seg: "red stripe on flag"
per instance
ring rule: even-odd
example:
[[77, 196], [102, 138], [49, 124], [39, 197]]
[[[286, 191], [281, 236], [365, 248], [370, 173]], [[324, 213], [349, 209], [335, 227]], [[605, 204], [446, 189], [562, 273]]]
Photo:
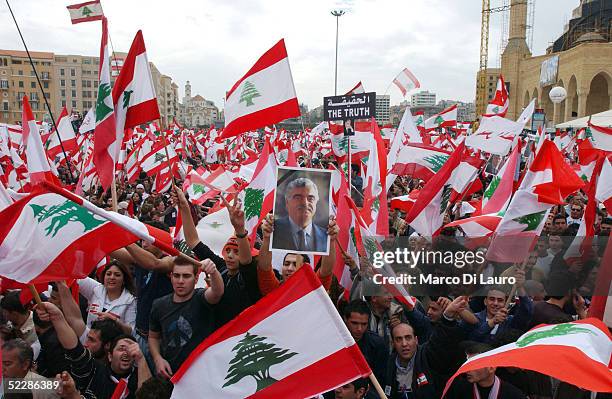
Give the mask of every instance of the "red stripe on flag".
[[75, 24], [85, 22], [101, 20], [105, 17], [102, 15], [98, 15], [100, 16], [96, 16], [83, 18], [72, 19], [72, 24]]
[[130, 128], [149, 121], [153, 119], [158, 119], [160, 118], [158, 106], [156, 97], [154, 98], [135, 105], [129, 107], [125, 124], [125, 128]]
[[222, 139], [232, 137], [244, 132], [261, 127], [264, 120], [266, 125], [280, 122], [286, 119], [300, 115], [299, 104], [297, 98], [292, 98], [282, 103], [245, 115], [234, 120], [224, 128], [221, 137]]
[[188, 357], [179, 369], [174, 375], [170, 381], [176, 385], [192, 364], [208, 348], [232, 337], [246, 333], [249, 329], [297, 300], [322, 286], [320, 281], [311, 268], [307, 267], [302, 267], [296, 272], [279, 288], [273, 291], [260, 300], [254, 305], [248, 308], [238, 317], [219, 329], [202, 342]]
[[226, 98], [229, 98], [239, 85], [248, 77], [262, 70], [267, 68], [283, 59], [288, 57], [287, 55], [286, 48], [284, 43], [284, 39], [282, 39], [278, 42], [258, 59], [258, 60], [244, 76], [236, 82], [232, 88], [226, 93]]
[[[357, 344], [347, 348], [345, 348], [330, 355], [302, 369], [247, 397], [248, 399], [281, 398], [307, 398], [315, 396], [355, 380], [355, 376], [359, 374], [363, 377], [367, 377], [372, 373]], [[329, 379], [334, 378], [335, 386], [329, 387]], [[323, 376], [327, 376], [327, 378], [320, 378]], [[305, 385], [304, 381], [309, 381]]]

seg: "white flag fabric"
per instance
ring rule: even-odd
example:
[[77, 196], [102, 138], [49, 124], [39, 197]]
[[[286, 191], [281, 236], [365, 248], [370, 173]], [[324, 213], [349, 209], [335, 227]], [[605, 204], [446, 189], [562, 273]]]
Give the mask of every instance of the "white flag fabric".
[[94, 130], [95, 128], [95, 124], [96, 120], [95, 115], [95, 108], [91, 107], [83, 119], [81, 126], [79, 128], [79, 133], [83, 134]]
[[480, 125], [477, 131], [465, 139], [466, 146], [484, 151], [493, 154], [504, 156], [508, 154], [515, 139], [522, 131], [524, 124], [516, 122], [497, 116], [491, 117], [483, 117]]
[[393, 83], [397, 86], [404, 97], [410, 91], [417, 88], [420, 88], [420, 83], [416, 77], [411, 71], [405, 68], [393, 79]]

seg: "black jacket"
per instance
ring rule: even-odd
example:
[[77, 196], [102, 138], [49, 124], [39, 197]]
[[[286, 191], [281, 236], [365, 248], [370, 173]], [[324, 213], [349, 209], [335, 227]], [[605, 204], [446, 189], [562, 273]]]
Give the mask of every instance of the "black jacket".
[[[455, 350], [459, 342], [464, 339], [465, 335], [459, 328], [457, 322], [448, 320], [442, 317], [441, 321], [435, 324], [431, 335], [427, 342], [416, 348], [412, 380], [412, 394], [409, 398], [420, 399], [440, 398], [445, 383], [455, 365], [449, 352]], [[404, 399], [403, 395], [398, 392], [398, 385], [396, 377], [397, 370], [396, 361], [397, 354], [395, 352], [388, 358], [385, 377], [381, 385], [389, 399]]]

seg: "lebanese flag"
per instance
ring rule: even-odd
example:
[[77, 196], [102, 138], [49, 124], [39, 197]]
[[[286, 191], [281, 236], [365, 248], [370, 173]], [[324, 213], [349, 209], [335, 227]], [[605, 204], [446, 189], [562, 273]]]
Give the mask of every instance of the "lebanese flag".
[[265, 53], [253, 66], [227, 93], [225, 105], [225, 127], [220, 137], [226, 138], [282, 121], [288, 118], [299, 117], [300, 113], [284, 41], [282, 38], [278, 43]]
[[422, 143], [423, 141], [415, 123], [414, 119], [410, 110], [410, 107], [406, 107], [398, 128], [397, 130], [390, 140], [390, 147], [387, 158], [387, 179], [386, 184], [389, 189], [391, 187], [397, 176], [393, 171], [398, 161], [398, 157], [403, 147], [407, 143]]
[[100, 1], [91, 1], [67, 6], [68, 11], [69, 11], [72, 24], [91, 21], [102, 20], [104, 16], [102, 8]]
[[444, 396], [457, 376], [469, 371], [490, 367], [510, 367], [534, 371], [546, 375], [588, 391], [599, 392], [612, 392], [612, 374], [609, 367], [612, 353], [612, 336], [602, 321], [595, 318], [588, 318], [583, 320], [568, 323], [538, 326], [522, 335], [517, 341], [471, 357], [466, 361], [448, 381], [442, 396]]
[[424, 127], [425, 131], [429, 131], [433, 130], [437, 128], [446, 127], [455, 127], [457, 123], [457, 104], [455, 104], [450, 107], [431, 117], [424, 121]]
[[404, 68], [392, 81], [399, 89], [402, 93], [403, 96], [406, 96], [407, 92], [417, 88], [420, 88], [420, 84], [418, 80], [411, 71], [406, 68]]
[[601, 150], [608, 151], [612, 151], [612, 128], [594, 125], [589, 120], [588, 125], [587, 136], [590, 132], [590, 136], [594, 147]]
[[567, 163], [554, 143], [545, 139], [541, 147], [525, 175], [518, 190], [513, 197], [496, 232], [495, 236], [487, 253], [487, 258], [492, 261], [503, 262], [520, 262], [524, 260], [537, 237], [541, 232], [548, 213], [552, 206], [564, 204], [565, 198], [583, 187], [584, 183]]
[[430, 180], [444, 165], [450, 157], [450, 152], [422, 144], [414, 144], [410, 143], [401, 147], [393, 167], [390, 172], [397, 176], [401, 176], [406, 175], [426, 181]]
[[140, 164], [143, 171], [149, 176], [153, 176], [168, 166], [168, 165], [178, 161], [178, 156], [170, 144], [169, 143], [166, 147], [163, 142], [159, 142], [147, 155], [145, 155]]
[[364, 205], [362, 211], [365, 219], [368, 223], [370, 229], [377, 235], [388, 236], [389, 232], [386, 179], [387, 167], [387, 156], [383, 140], [377, 124], [374, 118], [372, 118], [370, 127], [372, 134], [371, 145], [369, 155], [366, 164], [366, 172], [363, 191], [364, 197]]
[[421, 190], [413, 190], [407, 195], [395, 197], [391, 199], [390, 206], [391, 210], [398, 209], [403, 211], [409, 213], [412, 207], [416, 201]]
[[421, 191], [419, 197], [406, 217], [406, 222], [420, 234], [427, 237], [431, 237], [438, 233], [443, 224], [444, 215], [448, 209], [450, 204], [450, 198], [452, 190], [452, 180], [454, 172], [459, 166], [466, 146], [462, 143], [444, 164], [441, 168], [426, 184]]
[[46, 143], [47, 145], [47, 154], [50, 159], [54, 159], [58, 154], [62, 153], [62, 144], [67, 155], [71, 153], [78, 148], [77, 143], [76, 136], [69, 116], [66, 107], [63, 107], [57, 122], [57, 130], [62, 142], [55, 131], [51, 133]]
[[346, 95], [359, 94], [361, 94], [365, 93], [365, 90], [361, 81], [359, 81], [352, 89], [345, 94]]
[[487, 108], [483, 117], [487, 117], [496, 116], [505, 117], [507, 111], [509, 106], [509, 98], [506, 86], [502, 75], [500, 75], [497, 84], [495, 95], [491, 102], [487, 106]]
[[156, 96], [142, 32], [138, 30], [129, 51], [124, 61], [121, 71], [114, 84], [112, 93], [116, 122], [114, 141], [110, 145], [108, 151], [115, 163], [118, 161], [120, 149], [124, 140], [124, 130], [160, 118]]
[[172, 398], [204, 397], [227, 398], [309, 398], [334, 389], [358, 378], [370, 375], [371, 371], [359, 349], [311, 267], [302, 267], [280, 287], [241, 313], [238, 317], [219, 329], [200, 344], [191, 354], [171, 379], [174, 386]]
[[110, 252], [142, 239], [152, 243], [172, 255], [178, 254], [171, 246], [171, 240], [169, 234], [122, 215], [101, 209], [65, 189], [43, 182], [42, 186], [36, 186], [29, 195], [15, 202], [0, 213], [0, 217], [4, 222], [0, 228], [0, 275], [22, 283], [38, 283], [76, 278], [85, 278], [101, 259]]
[[579, 176], [586, 182], [590, 181], [595, 167], [596, 162], [602, 150], [594, 148], [589, 139], [585, 139], [580, 141], [578, 145], [578, 156]]
[[604, 161], [601, 173], [598, 179], [595, 193], [595, 197], [599, 202], [603, 203], [609, 213], [612, 211], [612, 166], [608, 157]]
[[515, 140], [523, 130], [524, 124], [519, 122], [515, 122], [498, 116], [483, 117], [480, 126], [474, 134], [466, 137], [465, 142], [468, 147], [497, 155], [504, 156], [509, 153]]
[[[350, 136], [350, 144], [351, 162], [356, 163], [360, 160], [368, 155], [371, 147], [372, 134], [371, 133], [371, 126], [370, 122], [355, 122], [354, 127], [355, 135]], [[339, 164], [346, 162], [348, 159], [348, 150], [349, 136], [345, 136], [344, 133], [343, 126], [339, 124], [329, 123], [330, 137], [333, 155], [336, 157]]]
[[94, 163], [103, 188], [106, 189], [112, 184], [115, 170], [115, 164], [117, 160], [120, 146], [116, 144], [116, 122], [114, 110], [114, 104], [111, 92], [111, 86], [108, 43], [108, 33], [107, 20], [104, 16], [102, 20], [102, 34], [100, 54], [99, 83], [96, 105], [95, 116], [96, 123], [94, 133]]
[[203, 171], [191, 171], [186, 178], [182, 188], [189, 193], [191, 202], [200, 205], [206, 201], [221, 193], [234, 194], [237, 192], [237, 182], [238, 174], [227, 170], [222, 164], [211, 172]]
[[25, 143], [25, 152], [27, 160], [27, 167], [29, 174], [29, 180], [32, 185], [45, 181], [56, 182], [57, 180], [51, 170], [50, 165], [45, 152], [38, 127], [28, 101], [28, 97], [24, 96], [22, 100], [23, 107], [22, 116], [23, 138], [23, 143]]
[[276, 176], [277, 162], [275, 156], [274, 150], [268, 138], [266, 139], [262, 152], [254, 172], [253, 179], [244, 190], [244, 196], [243, 200], [245, 216], [245, 227], [248, 233], [252, 243], [254, 243], [257, 227], [261, 221], [268, 213], [272, 211], [274, 203], [274, 195], [276, 183]]
[[471, 238], [488, 237], [492, 235], [496, 230], [503, 217], [503, 212], [496, 214], [489, 214], [473, 216], [472, 217], [456, 220], [444, 226], [445, 227], [460, 227], [466, 237]]
[[515, 184], [519, 180], [521, 152], [521, 146], [519, 142], [515, 147], [507, 161], [493, 178], [483, 194], [482, 203], [482, 214], [497, 213], [501, 211], [505, 211], [510, 202], [514, 190]]

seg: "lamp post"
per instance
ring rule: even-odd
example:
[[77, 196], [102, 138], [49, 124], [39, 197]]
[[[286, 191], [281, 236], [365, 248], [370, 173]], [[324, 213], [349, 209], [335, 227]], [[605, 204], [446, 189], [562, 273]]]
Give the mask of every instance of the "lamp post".
[[337, 78], [338, 56], [338, 43], [339, 21], [339, 17], [345, 14], [345, 10], [340, 10], [335, 10], [331, 11], [331, 15], [332, 15], [337, 18], [336, 19], [336, 37], [335, 58], [335, 69], [334, 90], [334, 95], [337, 95]]

